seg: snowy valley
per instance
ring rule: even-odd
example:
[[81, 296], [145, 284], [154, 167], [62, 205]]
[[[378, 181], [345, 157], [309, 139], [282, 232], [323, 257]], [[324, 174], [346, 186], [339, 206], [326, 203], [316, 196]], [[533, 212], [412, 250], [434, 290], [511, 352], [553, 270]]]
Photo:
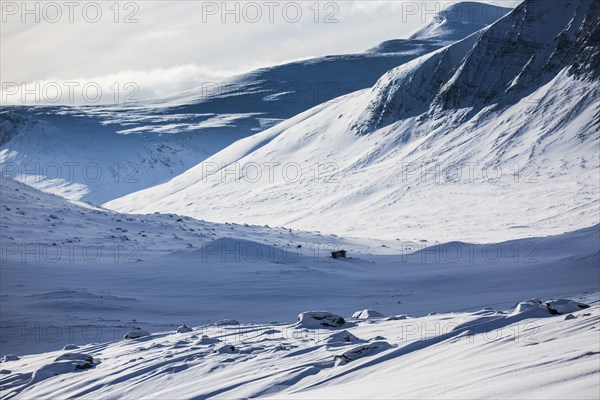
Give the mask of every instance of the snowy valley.
[[3, 105], [0, 109], [0, 389], [1, 399], [77, 398], [98, 399], [245, 399], [488, 398], [599, 399], [600, 387], [600, 2], [593, 0], [524, 0], [513, 7], [470, 2], [454, 3], [404, 39], [388, 40], [362, 53], [321, 57], [269, 67], [166, 97], [116, 105], [57, 106]]

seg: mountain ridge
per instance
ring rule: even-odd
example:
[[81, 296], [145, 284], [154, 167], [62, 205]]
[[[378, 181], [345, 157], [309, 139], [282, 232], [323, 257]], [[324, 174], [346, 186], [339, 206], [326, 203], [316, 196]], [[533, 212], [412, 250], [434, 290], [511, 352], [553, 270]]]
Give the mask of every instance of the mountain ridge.
[[[164, 183], [240, 139], [253, 135], [320, 104], [334, 101], [340, 96], [372, 86], [386, 71], [445, 45], [442, 40], [402, 40], [403, 45], [385, 53], [367, 52], [359, 54], [328, 56], [261, 69], [220, 82], [208, 82], [201, 87], [162, 98], [122, 105], [71, 107], [56, 106], [36, 107], [3, 107], [0, 113], [0, 163], [3, 174], [73, 200], [90, 202], [97, 205], [158, 184]], [[476, 29], [480, 25], [466, 23], [466, 30]], [[87, 179], [93, 171], [101, 176], [97, 179]], [[75, 171], [68, 170], [72, 164], [78, 164]], [[505, 10], [497, 7], [498, 14]]]
[[[493, 241], [556, 232], [567, 225], [575, 229], [587, 225], [597, 206], [599, 157], [597, 144], [598, 82], [572, 75], [569, 70], [582, 50], [581, 45], [552, 77], [515, 98], [507, 91], [507, 100], [488, 97], [485, 88], [481, 95], [488, 100], [473, 107], [440, 108], [438, 93], [455, 93], [456, 77], [470, 72], [478, 54], [490, 54], [491, 60], [496, 57], [489, 43], [497, 41], [497, 30], [508, 25], [519, 36], [519, 20], [525, 18], [523, 10], [532, 1], [528, 0], [492, 26], [461, 41], [389, 71], [372, 88], [346, 95], [334, 103], [320, 106], [269, 130], [236, 143], [166, 184], [107, 203], [106, 207], [129, 212], [148, 212], [174, 209], [180, 213], [220, 221], [250, 221], [254, 223], [273, 223], [300, 229], [323, 229], [332, 225], [355, 236], [439, 240], [476, 240]], [[274, 180], [251, 182], [244, 179], [244, 166], [265, 162], [294, 167], [301, 171], [300, 179], [295, 181], [283, 176], [283, 169]], [[598, 13], [587, 0], [568, 4], [582, 25], [586, 15]], [[315, 164], [334, 166], [329, 182], [316, 182], [310, 178]], [[571, 29], [570, 18], [561, 17], [553, 29], [557, 32]], [[227, 171], [243, 170], [236, 181], [226, 181]], [[545, 26], [545, 19], [537, 19], [524, 32]], [[502, 54], [511, 41], [507, 32], [504, 45], [499, 43], [496, 51]], [[555, 39], [550, 35], [546, 41], [546, 48], [552, 48]], [[502, 215], [512, 215], [510, 222]]]

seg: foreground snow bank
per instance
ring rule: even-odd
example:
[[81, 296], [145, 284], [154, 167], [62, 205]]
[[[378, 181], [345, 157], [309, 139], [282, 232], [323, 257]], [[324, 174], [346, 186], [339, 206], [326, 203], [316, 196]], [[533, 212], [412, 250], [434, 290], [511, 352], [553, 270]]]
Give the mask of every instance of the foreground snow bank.
[[[142, 341], [128, 340], [112, 343], [81, 346], [77, 353], [60, 351], [18, 358], [8, 358], [1, 365], [0, 391], [5, 399], [84, 398], [93, 399], [116, 398], [253, 398], [260, 397], [316, 399], [339, 398], [596, 398], [600, 387], [598, 376], [600, 320], [599, 293], [578, 300], [593, 304], [591, 308], [573, 311], [569, 316], [551, 315], [544, 302], [534, 299], [523, 301], [513, 310], [500, 311], [489, 308], [474, 312], [442, 313], [419, 318], [359, 320], [333, 332], [331, 326], [321, 329], [319, 324], [340, 323], [341, 316], [325, 312], [307, 312], [300, 314], [301, 321], [317, 328], [299, 330], [297, 324], [262, 324], [225, 325], [216, 330], [212, 323], [189, 332], [168, 332], [149, 335]], [[211, 329], [213, 334], [199, 336], [202, 329]], [[407, 375], [411, 376], [399, 385], [398, 377]]]

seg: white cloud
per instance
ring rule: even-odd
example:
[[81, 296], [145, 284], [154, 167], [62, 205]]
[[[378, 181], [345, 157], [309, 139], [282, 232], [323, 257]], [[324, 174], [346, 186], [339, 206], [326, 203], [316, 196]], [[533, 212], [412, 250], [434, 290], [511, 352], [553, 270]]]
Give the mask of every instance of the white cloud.
[[243, 70], [220, 69], [192, 64], [187, 64], [164, 68], [157, 68], [146, 70], [124, 70], [98, 76], [65, 78], [59, 77], [39, 81], [19, 82], [11, 82], [3, 81], [0, 96], [2, 103], [11, 105], [22, 104], [107, 104], [115, 102], [128, 102], [163, 96], [201, 86], [210, 82], [221, 82], [226, 78], [244, 72]]
[[[102, 2], [104, 16], [98, 23], [88, 23], [77, 12], [73, 23], [63, 19], [56, 23], [27, 21], [23, 24], [16, 14], [0, 25], [0, 68], [3, 82], [60, 83], [76, 81], [82, 84], [93, 82], [109, 87], [115, 83], [136, 82], [139, 87], [138, 98], [159, 96], [195, 87], [202, 83], [262, 67], [311, 56], [360, 52], [372, 47], [385, 40], [403, 37], [423, 25], [419, 19], [402, 20], [403, 1], [385, 1], [319, 2], [319, 12], [315, 15], [314, 2], [295, 2], [302, 5], [302, 18], [293, 24], [281, 14], [287, 1], [281, 2], [274, 15], [274, 23], [269, 23], [265, 8], [261, 21], [252, 24], [242, 18], [238, 24], [230, 15], [226, 23], [221, 22], [221, 15], [212, 15], [208, 19], [203, 13], [203, 2], [189, 1], [159, 1], [133, 2], [139, 9], [121, 9], [118, 23], [114, 23], [113, 2]], [[133, 10], [138, 23], [127, 24], [122, 21]], [[337, 19], [338, 23], [324, 23], [327, 16]], [[335, 5], [326, 7], [329, 2]]]
[[150, 41], [154, 40], [163, 41], [172, 41], [184, 37], [184, 32], [180, 30], [157, 30], [148, 34], [144, 36], [144, 39]]

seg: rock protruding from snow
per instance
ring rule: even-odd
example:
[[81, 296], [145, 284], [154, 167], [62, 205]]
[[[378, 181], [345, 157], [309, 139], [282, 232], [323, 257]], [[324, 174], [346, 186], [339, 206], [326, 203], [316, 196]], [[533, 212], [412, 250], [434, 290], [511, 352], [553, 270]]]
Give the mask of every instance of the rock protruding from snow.
[[403, 320], [407, 319], [407, 316], [403, 314], [399, 315], [397, 315], [391, 316], [385, 319], [388, 321]]
[[2, 362], [15, 361], [19, 360], [19, 357], [15, 355], [11, 354], [7, 354], [9, 355], [4, 355], [0, 361]]
[[383, 318], [385, 317], [384, 315], [374, 310], [370, 309], [367, 309], [355, 312], [352, 316], [352, 318], [359, 319]]
[[239, 325], [241, 324], [237, 321], [232, 319], [224, 319], [214, 323], [214, 326], [228, 326], [235, 325]]
[[562, 69], [569, 68], [573, 74], [584, 76], [597, 76], [597, 68], [589, 67], [598, 57], [598, 43], [600, 7], [597, 1], [587, 0], [559, 2], [551, 1], [525, 0], [516, 7], [514, 11], [491, 26], [482, 34], [481, 38], [465, 58], [453, 77], [444, 87], [438, 95], [436, 102], [446, 108], [461, 108], [493, 103], [511, 103], [531, 93], [532, 89], [548, 82]]
[[339, 359], [339, 364], [345, 364], [363, 357], [370, 356], [389, 349], [393, 347], [390, 343], [383, 341], [378, 341], [355, 347], [347, 351], [340, 355], [335, 355], [334, 360], [338, 361]]
[[63, 350], [75, 350], [79, 348], [80, 347], [74, 344], [68, 344], [63, 347]]
[[205, 335], [204, 335], [193, 344], [198, 345], [213, 345], [220, 342], [220, 340], [216, 338], [210, 338], [209, 336]]
[[[549, 1], [525, 0], [507, 15], [489, 27], [471, 35], [447, 47], [399, 66], [387, 72], [373, 87], [366, 110], [359, 113], [353, 128], [356, 132], [364, 134], [393, 123], [407, 117], [449, 109], [456, 110], [492, 104], [513, 104], [549, 82], [565, 67], [572, 75], [587, 79], [597, 79], [599, 74], [595, 66], [600, 55], [597, 37], [600, 28], [597, 22], [600, 12], [599, 2], [588, 0], [564, 2], [559, 7], [557, 2]], [[426, 30], [414, 37], [428, 37]]]
[[176, 332], [179, 333], [185, 333], [192, 332], [193, 329], [186, 324], [184, 323], [182, 323], [182, 325], [178, 327]]
[[41, 367], [33, 373], [31, 381], [33, 383], [61, 374], [70, 373], [82, 370], [86, 370], [94, 367], [94, 359], [91, 355], [80, 353], [66, 353], [56, 358], [53, 363], [52, 362]]
[[518, 303], [516, 307], [510, 315], [522, 315], [529, 318], [529, 317], [533, 318], [540, 317], [546, 317], [551, 315], [548, 309], [540, 300], [536, 298], [531, 299], [522, 301], [523, 302]]
[[324, 311], [307, 311], [299, 314], [298, 319], [298, 323], [295, 325], [300, 328], [311, 329], [332, 328], [336, 328], [343, 327], [346, 323], [345, 319], [341, 316], [336, 314]]
[[550, 313], [555, 315], [571, 313], [583, 309], [589, 308], [589, 305], [582, 303], [577, 302], [569, 299], [553, 299], [545, 302], [545, 303]]
[[135, 339], [143, 337], [151, 335], [149, 334], [151, 333], [147, 331], [140, 328], [135, 328], [135, 329], [129, 332], [124, 335], [124, 339]]
[[364, 340], [360, 339], [351, 333], [345, 330], [339, 332], [333, 333], [323, 340], [323, 342], [329, 345], [343, 345], [354, 344], [364, 342]]
[[93, 361], [93, 357], [87, 354], [81, 353], [66, 353], [59, 356], [54, 360], [57, 361], [63, 361], [67, 360], [74, 361], [84, 361], [90, 363], [94, 362]]
[[366, 105], [362, 111], [358, 112], [351, 125], [352, 130], [359, 134], [367, 134], [405, 118], [414, 117], [425, 113], [429, 111], [437, 95], [452, 77], [463, 59], [477, 42], [480, 34], [474, 34], [457, 43], [399, 66], [389, 71], [381, 77], [371, 90], [366, 100]]
[[215, 353], [226, 354], [232, 354], [237, 352], [236, 348], [232, 345], [225, 344], [218, 347], [214, 350]]

